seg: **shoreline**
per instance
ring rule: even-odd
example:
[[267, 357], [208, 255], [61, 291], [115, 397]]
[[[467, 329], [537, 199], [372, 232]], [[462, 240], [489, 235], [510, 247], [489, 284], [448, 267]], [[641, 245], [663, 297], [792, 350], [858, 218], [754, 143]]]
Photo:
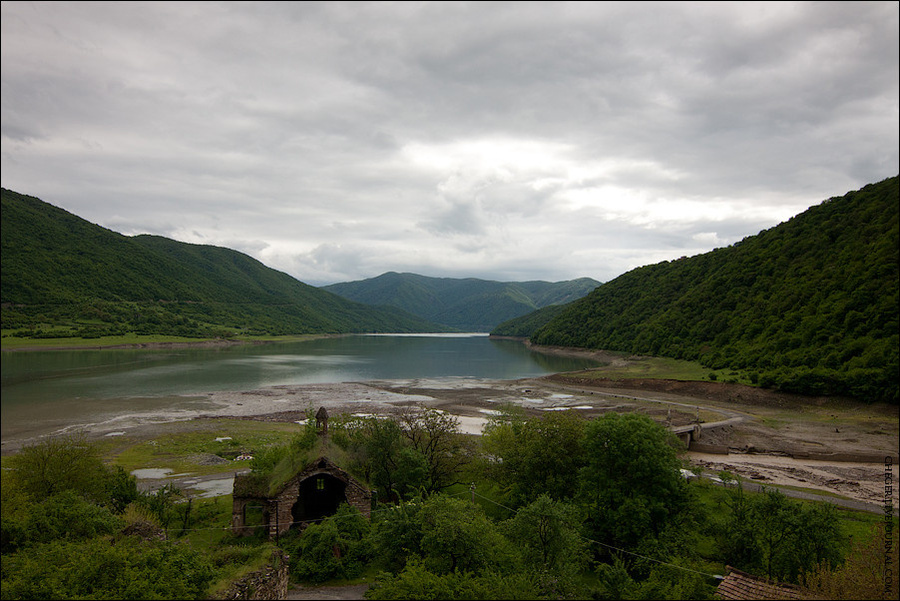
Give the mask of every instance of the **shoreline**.
[[162, 350], [186, 348], [206, 348], [229, 347], [245, 345], [261, 345], [329, 338], [347, 336], [353, 334], [313, 334], [309, 335], [286, 336], [281, 339], [228, 339], [224, 338], [175, 341], [128, 342], [107, 344], [86, 344], [34, 346], [26, 346], [0, 349], [0, 352], [64, 351], [69, 350]]
[[[272, 339], [262, 338], [250, 338], [246, 339], [224, 338], [166, 341], [126, 342], [105, 344], [101, 343], [91, 344], [84, 339], [72, 345], [62, 344], [35, 345], [0, 348], [0, 352], [22, 352], [78, 350], [161, 349], [229, 347], [243, 345], [259, 345], [360, 335], [405, 335], [409, 333], [371, 333], [361, 332], [357, 333], [295, 335]], [[508, 340], [522, 343], [526, 348], [545, 354], [586, 358], [609, 363], [616, 362], [625, 363], [621, 353], [575, 347], [542, 346], [532, 344], [527, 337], [494, 336], [487, 333], [481, 333], [494, 340]], [[415, 333], [421, 335], [432, 334], [428, 332]], [[61, 338], [53, 340], [69, 340]]]

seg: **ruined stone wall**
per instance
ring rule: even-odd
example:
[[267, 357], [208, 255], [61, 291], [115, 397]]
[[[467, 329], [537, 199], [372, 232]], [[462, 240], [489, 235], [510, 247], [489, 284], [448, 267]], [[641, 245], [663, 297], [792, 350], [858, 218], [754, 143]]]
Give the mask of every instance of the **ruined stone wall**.
[[372, 492], [351, 481], [346, 488], [345, 493], [348, 503], [352, 506], [359, 510], [366, 519], [370, 519], [372, 499]]
[[261, 569], [247, 575], [232, 584], [229, 588], [216, 598], [224, 601], [241, 600], [257, 600], [264, 601], [286, 599], [289, 583], [289, 556], [281, 551], [274, 551], [270, 564]]
[[288, 531], [292, 525], [293, 519], [292, 509], [298, 498], [299, 488], [299, 484], [295, 481], [291, 481], [279, 495], [274, 500], [272, 508], [272, 517], [269, 523], [269, 532], [270, 538], [274, 537], [278, 534], [282, 534]]

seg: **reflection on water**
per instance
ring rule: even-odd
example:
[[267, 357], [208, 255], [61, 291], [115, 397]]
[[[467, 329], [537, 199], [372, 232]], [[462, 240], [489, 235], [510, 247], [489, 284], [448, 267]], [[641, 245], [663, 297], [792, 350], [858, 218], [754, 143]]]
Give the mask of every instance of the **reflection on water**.
[[338, 337], [298, 342], [197, 349], [6, 352], [2, 353], [2, 438], [51, 431], [86, 423], [108, 422], [110, 428], [128, 426], [142, 415], [163, 415], [176, 420], [180, 412], [201, 410], [211, 406], [204, 398], [205, 393], [226, 390], [248, 390], [272, 386], [396, 379], [458, 377], [513, 379], [587, 368], [597, 364], [590, 360], [540, 354], [513, 340], [490, 340], [486, 334], [447, 335], [379, 335]]

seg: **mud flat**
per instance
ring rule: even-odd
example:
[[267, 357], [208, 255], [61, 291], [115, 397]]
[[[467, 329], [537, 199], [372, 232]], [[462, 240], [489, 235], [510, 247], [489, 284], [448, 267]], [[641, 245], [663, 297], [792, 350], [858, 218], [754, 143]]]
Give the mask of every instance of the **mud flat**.
[[[825, 491], [868, 503], [884, 503], [884, 458], [889, 456], [896, 472], [900, 423], [897, 407], [867, 405], [836, 399], [810, 399], [728, 384], [633, 380], [629, 381], [577, 380], [556, 376], [511, 380], [464, 378], [415, 379], [280, 386], [247, 391], [213, 392], [198, 396], [195, 408], [172, 414], [146, 415], [113, 423], [86, 424], [80, 427], [89, 437], [146, 436], [196, 427], [197, 420], [233, 418], [273, 422], [299, 422], [323, 406], [330, 414], [393, 415], [411, 406], [427, 406], [458, 416], [461, 431], [478, 436], [485, 423], [508, 403], [520, 407], [530, 416], [550, 411], [573, 410], [590, 419], [610, 412], [639, 412], [673, 426], [728, 420], [730, 425], [702, 433], [702, 443], [726, 450], [728, 454], [686, 453], [691, 462], [713, 472], [726, 470], [760, 484], [792, 485]], [[14, 452], [23, 441], [3, 441], [3, 453]], [[893, 487], [893, 504], [898, 506], [897, 487]]]
[[[696, 391], [657, 382], [658, 390], [649, 389], [645, 382], [633, 388], [577, 385], [553, 377], [509, 381], [462, 378], [373, 381], [358, 383], [282, 387], [238, 393], [214, 393], [209, 400], [228, 404], [218, 413], [268, 421], [297, 421], [305, 419], [308, 411], [323, 406], [331, 413], [390, 415], [409, 406], [428, 406], [458, 416], [461, 431], [479, 435], [484, 424], [506, 404], [516, 405], [532, 416], [549, 411], [572, 409], [589, 418], [607, 413], [637, 411], [674, 426], [694, 423], [699, 415], [703, 422], [730, 419], [738, 423], [703, 433], [703, 442], [727, 449], [727, 454], [710, 454], [689, 451], [686, 456], [694, 464], [714, 472], [725, 470], [758, 484], [798, 486], [830, 493], [867, 503], [884, 503], [884, 457], [890, 457], [893, 465], [897, 465], [898, 421], [897, 408], [854, 404], [838, 400], [808, 399], [753, 389], [749, 392], [726, 384], [707, 386], [703, 382]], [[894, 507], [898, 506], [897, 486], [892, 489]]]

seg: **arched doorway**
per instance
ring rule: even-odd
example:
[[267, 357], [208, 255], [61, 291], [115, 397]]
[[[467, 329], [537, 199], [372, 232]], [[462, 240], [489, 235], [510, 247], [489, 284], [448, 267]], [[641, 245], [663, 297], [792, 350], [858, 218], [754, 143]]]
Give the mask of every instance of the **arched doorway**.
[[305, 479], [299, 483], [299, 492], [297, 500], [292, 509], [293, 523], [317, 520], [336, 514], [339, 504], [346, 501], [346, 483], [340, 479], [328, 473], [317, 473]]

